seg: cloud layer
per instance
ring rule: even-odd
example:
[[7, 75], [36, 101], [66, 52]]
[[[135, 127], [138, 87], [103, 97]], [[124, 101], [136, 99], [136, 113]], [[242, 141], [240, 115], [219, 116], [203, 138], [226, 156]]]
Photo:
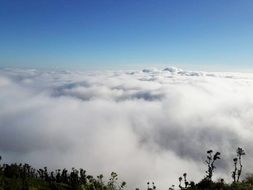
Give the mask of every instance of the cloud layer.
[[163, 70], [149, 69], [138, 71], [79, 72], [69, 71], [53, 71], [0, 69], [0, 152], [4, 160], [29, 162], [37, 167], [47, 165], [52, 168], [65, 167], [82, 167], [94, 174], [103, 173], [108, 174], [112, 171], [118, 172], [120, 176], [128, 182], [129, 189], [133, 187], [144, 187], [148, 180], [156, 181], [158, 187], [167, 188], [172, 184], [177, 184], [177, 177], [186, 171], [190, 179], [199, 180], [204, 176], [205, 167], [204, 163], [206, 150], [213, 149], [222, 153], [222, 159], [218, 164], [216, 176], [229, 179], [232, 168], [232, 159], [238, 146], [245, 148], [247, 155], [244, 160], [245, 170], [253, 170], [253, 139], [253, 75], [236, 73], [214, 73], [185, 71], [171, 67]]

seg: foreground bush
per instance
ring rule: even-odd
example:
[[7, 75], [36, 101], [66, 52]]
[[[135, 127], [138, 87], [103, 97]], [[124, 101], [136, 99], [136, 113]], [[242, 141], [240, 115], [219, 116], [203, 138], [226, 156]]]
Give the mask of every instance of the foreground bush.
[[[126, 186], [126, 181], [118, 182], [118, 175], [114, 172], [112, 172], [109, 179], [105, 181], [102, 174], [95, 177], [86, 174], [86, 171], [82, 169], [78, 170], [74, 168], [70, 171], [66, 169], [59, 169], [55, 171], [48, 171], [47, 167], [40, 169], [36, 169], [27, 164], [0, 164], [0, 190], [123, 190]], [[240, 177], [242, 173], [242, 156], [246, 154], [242, 148], [237, 148], [237, 157], [233, 159], [234, 165], [234, 171], [232, 171], [232, 176], [233, 181], [231, 184], [227, 184], [222, 178], [215, 182], [211, 181], [214, 174], [216, 160], [221, 159], [221, 153], [217, 151], [214, 155], [212, 150], [208, 150], [206, 162], [207, 166], [206, 176], [201, 181], [197, 183], [187, 180], [187, 173], [185, 173], [179, 177], [179, 183], [178, 188], [173, 184], [168, 190], [174, 190], [178, 189], [183, 190], [253, 190], [253, 175], [248, 175], [240, 182]], [[154, 182], [151, 183], [147, 182], [147, 190], [155, 190], [157, 189]], [[139, 188], [135, 189], [139, 190]]]
[[13, 164], [6, 164], [0, 165], [0, 190], [84, 190], [122, 190], [126, 186], [126, 182], [119, 183], [118, 180], [117, 174], [114, 172], [111, 173], [111, 178], [105, 183], [103, 179], [103, 175], [98, 175], [96, 178], [90, 175], [87, 175], [85, 170], [81, 169], [78, 170], [74, 168], [70, 171], [63, 169], [57, 169], [59, 170], [49, 172], [46, 166], [45, 168], [37, 170], [27, 164]]

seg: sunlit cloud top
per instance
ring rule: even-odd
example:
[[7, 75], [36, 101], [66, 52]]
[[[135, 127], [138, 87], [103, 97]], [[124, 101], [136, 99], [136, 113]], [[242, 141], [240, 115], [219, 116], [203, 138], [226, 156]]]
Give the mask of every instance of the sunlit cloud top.
[[203, 178], [206, 168], [204, 163], [206, 150], [212, 149], [221, 152], [222, 159], [218, 162], [215, 178], [224, 177], [227, 181], [231, 180], [230, 172], [233, 166], [232, 159], [235, 155], [236, 147], [243, 147], [247, 154], [244, 161], [244, 172], [252, 171], [253, 155], [252, 139], [253, 131], [253, 97], [253, 74], [203, 72], [191, 71], [170, 67], [163, 69], [147, 69], [131, 71], [88, 72], [72, 71], [50, 71], [15, 69], [6, 69], [0, 70], [0, 132], [0, 153], [5, 161], [22, 162], [27, 162], [37, 167], [42, 167], [46, 165], [53, 169], [68, 167], [81, 167], [95, 174], [101, 173], [108, 174], [112, 171], [118, 172], [120, 176], [128, 182], [128, 187], [131, 189], [137, 186], [145, 188], [147, 180], [156, 181], [159, 188], [167, 188], [173, 184], [177, 184], [177, 177], [187, 172], [190, 180], [199, 180]]

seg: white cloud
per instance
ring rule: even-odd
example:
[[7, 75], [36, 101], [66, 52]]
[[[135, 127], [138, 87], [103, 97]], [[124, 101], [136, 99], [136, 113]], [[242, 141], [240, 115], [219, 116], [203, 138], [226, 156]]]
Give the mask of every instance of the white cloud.
[[65, 167], [81, 167], [95, 174], [115, 171], [129, 183], [128, 187], [145, 187], [146, 180], [154, 180], [159, 188], [167, 188], [172, 184], [177, 184], [178, 176], [186, 171], [191, 179], [198, 180], [204, 176], [205, 166], [203, 162], [205, 158], [205, 151], [211, 148], [222, 153], [223, 160], [219, 161], [216, 176], [229, 178], [232, 170], [232, 160], [236, 147], [241, 146], [246, 149], [245, 170], [253, 168], [252, 160], [253, 152], [252, 142], [253, 128], [253, 75], [249, 74], [221, 73], [213, 73], [186, 71], [175, 68], [170, 68], [162, 70], [146, 69], [142, 71], [96, 72], [84, 72], [24, 70], [0, 70], [0, 152], [4, 160], [29, 162], [37, 167], [47, 165], [52, 168]]

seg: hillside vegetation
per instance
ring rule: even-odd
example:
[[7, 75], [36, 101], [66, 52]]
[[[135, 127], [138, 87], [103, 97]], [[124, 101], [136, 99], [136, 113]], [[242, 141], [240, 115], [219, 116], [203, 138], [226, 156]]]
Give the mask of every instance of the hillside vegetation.
[[[27, 164], [4, 164], [0, 163], [0, 190], [123, 190], [126, 186], [126, 182], [118, 180], [118, 175], [114, 172], [112, 172], [109, 179], [105, 180], [102, 174], [95, 177], [87, 174], [85, 170], [81, 169], [78, 170], [74, 168], [70, 171], [66, 169], [59, 169], [55, 171], [48, 171], [47, 167], [40, 169], [36, 169]], [[242, 161], [242, 156], [246, 155], [242, 148], [237, 148], [237, 157], [233, 159], [234, 169], [232, 172], [232, 178], [233, 182], [229, 184], [225, 182], [222, 178], [215, 182], [212, 179], [215, 168], [215, 164], [220, 158], [221, 153], [217, 152], [215, 153], [211, 150], [207, 151], [206, 166], [207, 164], [206, 176], [201, 181], [197, 183], [187, 180], [187, 172], [178, 178], [180, 184], [176, 185], [173, 185], [167, 189], [174, 190], [178, 189], [183, 190], [207, 190], [211, 189], [218, 190], [253, 190], [253, 175], [248, 175], [245, 179], [241, 180], [242, 168], [243, 170]], [[157, 189], [154, 182], [147, 182], [147, 190], [155, 190]], [[139, 188], [135, 189], [139, 190]]]

